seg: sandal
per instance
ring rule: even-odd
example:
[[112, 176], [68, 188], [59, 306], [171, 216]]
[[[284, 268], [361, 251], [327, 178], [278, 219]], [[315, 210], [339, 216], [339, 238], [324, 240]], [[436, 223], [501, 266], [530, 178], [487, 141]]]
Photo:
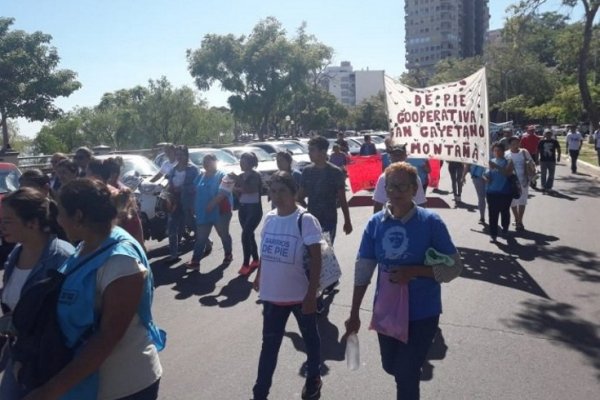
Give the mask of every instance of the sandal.
[[188, 262], [185, 265], [187, 269], [190, 269], [199, 271], [200, 267], [200, 263], [198, 261], [194, 261], [192, 260]]

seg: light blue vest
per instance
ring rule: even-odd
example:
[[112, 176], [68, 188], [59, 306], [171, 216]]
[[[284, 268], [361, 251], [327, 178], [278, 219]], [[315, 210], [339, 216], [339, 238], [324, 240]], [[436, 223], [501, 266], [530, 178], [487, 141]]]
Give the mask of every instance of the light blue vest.
[[[158, 328], [153, 321], [151, 311], [153, 295], [153, 279], [148, 260], [142, 248], [134, 238], [121, 228], [115, 227], [99, 249], [114, 242], [114, 245], [96, 255], [81, 268], [66, 278], [60, 293], [57, 310], [61, 329], [67, 341], [66, 345], [79, 351], [81, 338], [99, 325], [100, 317], [95, 311], [96, 285], [96, 271], [105, 264], [110, 257], [116, 255], [126, 255], [138, 260], [147, 268], [147, 272], [142, 299], [138, 311], [141, 321], [147, 329], [149, 336], [160, 352], [166, 345], [166, 333]], [[92, 400], [97, 398], [99, 379], [97, 371], [81, 382], [60, 399], [65, 400], [88, 399]], [[74, 254], [66, 260], [59, 270], [64, 273], [78, 265], [87, 256], [79, 257], [80, 245]]]

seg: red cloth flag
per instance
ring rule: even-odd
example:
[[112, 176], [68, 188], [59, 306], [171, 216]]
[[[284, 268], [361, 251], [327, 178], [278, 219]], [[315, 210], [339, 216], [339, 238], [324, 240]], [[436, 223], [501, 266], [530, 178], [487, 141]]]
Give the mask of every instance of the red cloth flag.
[[347, 166], [347, 170], [350, 182], [351, 188], [354, 193], [361, 190], [370, 189], [374, 189], [378, 179], [382, 172], [382, 163], [380, 154], [368, 156], [353, 156], [349, 157], [349, 162]]
[[428, 187], [437, 188], [438, 188], [440, 179], [440, 171], [441, 167], [440, 164], [440, 160], [430, 158], [429, 161], [430, 170], [429, 175], [429, 180]]

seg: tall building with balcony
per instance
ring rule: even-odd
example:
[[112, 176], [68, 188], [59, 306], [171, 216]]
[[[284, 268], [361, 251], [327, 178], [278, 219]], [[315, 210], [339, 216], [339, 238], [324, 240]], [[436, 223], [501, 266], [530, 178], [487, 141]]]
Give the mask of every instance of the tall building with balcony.
[[489, 15], [488, 0], [405, 0], [405, 26], [406, 68], [410, 71], [420, 70], [426, 74], [432, 74], [435, 66], [440, 60], [447, 58], [464, 58], [483, 54], [484, 43], [489, 24]]
[[344, 105], [352, 107], [373, 96], [384, 90], [384, 70], [365, 70], [355, 71], [349, 61], [342, 61], [339, 66], [330, 66], [325, 69], [322, 84], [323, 88], [335, 97], [340, 102]]

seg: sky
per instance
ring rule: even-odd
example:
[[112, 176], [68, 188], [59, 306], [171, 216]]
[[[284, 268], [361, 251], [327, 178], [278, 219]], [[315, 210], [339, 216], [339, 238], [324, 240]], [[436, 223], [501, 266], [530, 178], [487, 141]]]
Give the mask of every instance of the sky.
[[[186, 50], [199, 48], [203, 37], [208, 33], [243, 35], [249, 34], [258, 21], [269, 16], [276, 17], [291, 36], [303, 22], [307, 22], [307, 31], [334, 49], [333, 65], [338, 65], [342, 61], [350, 61], [355, 69], [368, 69], [385, 70], [388, 75], [397, 76], [404, 72], [404, 1], [395, 0], [202, 0], [0, 0], [0, 15], [16, 19], [11, 29], [21, 29], [28, 32], [41, 31], [52, 36], [51, 44], [56, 48], [61, 59], [60, 68], [67, 68], [76, 72], [83, 87], [66, 98], [58, 98], [55, 103], [65, 111], [80, 107], [96, 105], [104, 93], [140, 85], [147, 85], [148, 80], [165, 76], [175, 86], [187, 85], [194, 88], [194, 82], [187, 69]], [[490, 29], [500, 29], [506, 16], [505, 10], [514, 1], [490, 0]], [[228, 95], [216, 86], [209, 91], [198, 93], [212, 106], [225, 106]], [[33, 138], [39, 130], [42, 123], [32, 123], [19, 119], [20, 133]], [[548, 8], [559, 9], [560, 0], [549, 0]]]

